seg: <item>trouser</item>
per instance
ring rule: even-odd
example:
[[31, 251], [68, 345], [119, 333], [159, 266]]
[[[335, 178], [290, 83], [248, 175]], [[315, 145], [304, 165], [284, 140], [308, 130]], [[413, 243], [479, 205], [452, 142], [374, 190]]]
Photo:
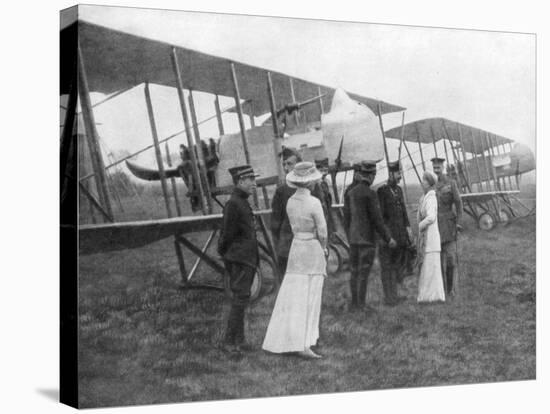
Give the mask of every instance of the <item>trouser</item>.
[[406, 248], [402, 247], [390, 248], [386, 245], [379, 244], [379, 257], [381, 269], [381, 280], [383, 288], [384, 297], [386, 301], [395, 301], [397, 298], [397, 284], [401, 277], [405, 257], [405, 253]]
[[230, 282], [230, 289], [232, 293], [231, 304], [227, 320], [227, 326], [224, 339], [224, 343], [237, 345], [245, 342], [244, 333], [244, 324], [245, 310], [249, 302], [250, 296], [250, 292], [255, 272], [255, 268], [240, 263], [225, 261], [225, 265]]
[[365, 304], [368, 278], [371, 270], [375, 255], [375, 247], [363, 245], [352, 245], [350, 247], [350, 257], [349, 255], [351, 274], [350, 281], [350, 285], [352, 306], [361, 306]]
[[417, 253], [415, 245], [414, 248], [410, 246], [404, 249], [403, 266], [400, 272], [399, 272], [397, 281], [399, 284], [403, 283], [405, 276], [411, 275], [415, 272], [414, 265], [416, 262]]
[[441, 244], [441, 261], [442, 273], [445, 285], [447, 295], [453, 291], [453, 283], [455, 278], [457, 261], [456, 248], [456, 241], [446, 242]]

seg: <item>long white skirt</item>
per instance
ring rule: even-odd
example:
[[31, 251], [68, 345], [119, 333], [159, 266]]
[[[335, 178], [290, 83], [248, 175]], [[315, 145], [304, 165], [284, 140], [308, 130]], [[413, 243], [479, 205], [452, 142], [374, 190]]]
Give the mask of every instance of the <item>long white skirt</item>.
[[316, 343], [319, 336], [319, 323], [324, 275], [308, 275], [293, 273], [287, 273], [280, 288], [262, 347], [264, 350], [275, 353], [294, 352], [303, 351]]
[[442, 274], [441, 265], [440, 252], [431, 252], [429, 253], [425, 253], [422, 264], [420, 274], [418, 288], [418, 294], [417, 301], [422, 302], [445, 301], [445, 295]]

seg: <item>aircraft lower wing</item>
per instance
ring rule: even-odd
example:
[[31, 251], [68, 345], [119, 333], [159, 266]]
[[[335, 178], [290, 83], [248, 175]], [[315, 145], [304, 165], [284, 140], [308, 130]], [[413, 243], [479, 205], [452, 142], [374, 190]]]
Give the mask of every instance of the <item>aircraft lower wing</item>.
[[489, 201], [496, 196], [511, 195], [518, 194], [521, 192], [518, 190], [508, 190], [504, 191], [492, 191], [472, 193], [468, 193], [460, 194], [461, 199], [465, 201], [482, 202]]
[[[79, 226], [79, 251], [83, 255], [138, 248], [175, 235], [195, 232], [210, 231], [221, 228], [222, 222], [222, 214], [211, 214], [213, 215], [181, 217], [146, 221], [111, 223], [96, 225], [85, 225]], [[271, 214], [271, 210], [259, 210], [254, 214], [263, 216]]]
[[[210, 214], [212, 215], [182, 217], [144, 221], [112, 223], [93, 225], [79, 225], [79, 250], [81, 255], [109, 252], [142, 247], [169, 237], [182, 234], [220, 229], [222, 224], [222, 214]], [[255, 216], [267, 217], [271, 215], [271, 209], [254, 211]], [[335, 204], [331, 208], [338, 209], [344, 206]]]

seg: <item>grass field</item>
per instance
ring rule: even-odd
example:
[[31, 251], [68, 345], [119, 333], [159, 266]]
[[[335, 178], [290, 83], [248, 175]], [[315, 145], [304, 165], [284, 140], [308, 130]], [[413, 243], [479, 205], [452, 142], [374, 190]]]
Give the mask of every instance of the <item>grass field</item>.
[[[535, 327], [535, 215], [487, 232], [479, 231], [469, 218], [460, 237], [460, 294], [442, 305], [419, 305], [415, 302], [417, 279], [407, 278], [401, 292], [409, 298], [399, 307], [389, 308], [382, 306], [379, 269], [376, 264], [370, 276], [368, 302], [378, 310], [373, 316], [347, 312], [349, 274], [345, 271], [327, 279], [324, 290], [321, 326], [324, 359], [312, 362], [295, 357], [269, 355], [260, 349], [275, 298], [269, 295], [256, 303], [248, 310], [246, 331], [249, 341], [259, 349], [240, 358], [229, 357], [216, 348], [224, 326], [223, 316], [226, 304], [221, 293], [200, 291], [183, 291], [179, 289], [179, 271], [171, 240], [164, 240], [140, 249], [81, 257], [79, 285], [79, 355], [80, 401], [82, 407], [107, 406], [289, 395], [392, 388], [534, 379], [536, 370]], [[206, 266], [199, 273], [200, 279], [217, 278]], [[205, 235], [195, 235], [195, 241], [200, 241]]]

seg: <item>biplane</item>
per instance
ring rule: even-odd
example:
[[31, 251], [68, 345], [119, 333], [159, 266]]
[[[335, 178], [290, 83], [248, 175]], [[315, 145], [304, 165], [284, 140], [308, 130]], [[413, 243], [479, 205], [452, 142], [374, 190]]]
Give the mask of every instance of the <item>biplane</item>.
[[[510, 219], [532, 211], [517, 196], [520, 191], [520, 175], [535, 169], [535, 158], [530, 149], [508, 138], [458, 122], [440, 118], [429, 118], [405, 124], [385, 132], [386, 137], [401, 140], [400, 144], [405, 150], [419, 181], [421, 177], [416, 166], [426, 169], [426, 158], [424, 154], [427, 148], [433, 147], [432, 156], [446, 158], [447, 173], [455, 178], [460, 188], [465, 212], [475, 220], [481, 229], [490, 230], [498, 223], [507, 223]], [[407, 142], [416, 143], [410, 145], [417, 145], [421, 161], [414, 162]], [[437, 144], [443, 142], [443, 149], [439, 144], [439, 154]]]
[[[330, 159], [333, 189], [336, 185], [336, 173], [362, 158], [380, 159], [387, 150], [383, 136], [382, 115], [406, 109], [396, 105], [303, 80], [284, 74], [115, 30], [77, 19], [61, 29], [61, 95], [68, 95], [66, 112], [61, 141], [61, 184], [62, 190], [61, 237], [78, 239], [78, 252], [83, 255], [137, 248], [172, 237], [184, 288], [205, 288], [226, 291], [223, 284], [196, 284], [193, 279], [200, 263], [204, 263], [221, 276], [225, 273], [221, 262], [209, 250], [221, 225], [221, 214], [216, 212], [214, 203], [229, 192], [227, 168], [244, 163], [252, 164], [263, 176], [257, 182], [267, 208], [260, 210], [258, 193], [253, 196], [260, 236], [261, 264], [256, 276], [252, 294], [253, 298], [274, 291], [278, 284], [276, 256], [266, 222], [269, 218], [269, 194], [266, 188], [276, 185], [283, 177], [279, 155], [283, 145], [299, 146], [306, 159], [322, 154]], [[120, 222], [113, 210], [109, 187], [109, 169], [126, 161], [131, 156], [106, 164], [99, 143], [90, 92], [101, 92], [111, 99], [139, 85], [143, 86], [153, 144], [141, 151], [153, 150], [157, 161], [157, 173], [160, 180], [167, 218], [155, 220]], [[189, 151], [191, 174], [196, 186], [200, 215], [183, 216], [175, 190], [173, 170], [164, 166], [160, 144], [174, 137], [161, 138], [157, 131], [150, 89], [151, 84], [173, 87], [177, 91], [187, 147], [197, 149]], [[216, 187], [208, 179], [193, 95], [194, 91], [210, 93], [213, 97], [213, 110], [218, 123], [220, 137], [217, 144], [220, 159], [216, 173]], [[103, 219], [104, 223], [80, 225], [76, 216], [70, 212], [80, 194]], [[239, 133], [225, 134], [219, 97], [233, 97], [235, 104], [227, 110], [235, 113], [239, 122]], [[91, 170], [78, 174], [76, 159], [80, 146], [88, 150]], [[260, 126], [245, 129], [244, 115], [252, 118], [270, 113], [270, 118]], [[77, 100], [80, 104], [85, 134], [75, 134]], [[188, 233], [205, 232], [209, 235], [201, 246], [189, 240]], [[183, 246], [197, 257], [189, 272], [182, 251]], [[176, 206], [174, 213], [169, 191], [170, 180]], [[135, 170], [144, 173], [143, 167], [134, 164]]]

